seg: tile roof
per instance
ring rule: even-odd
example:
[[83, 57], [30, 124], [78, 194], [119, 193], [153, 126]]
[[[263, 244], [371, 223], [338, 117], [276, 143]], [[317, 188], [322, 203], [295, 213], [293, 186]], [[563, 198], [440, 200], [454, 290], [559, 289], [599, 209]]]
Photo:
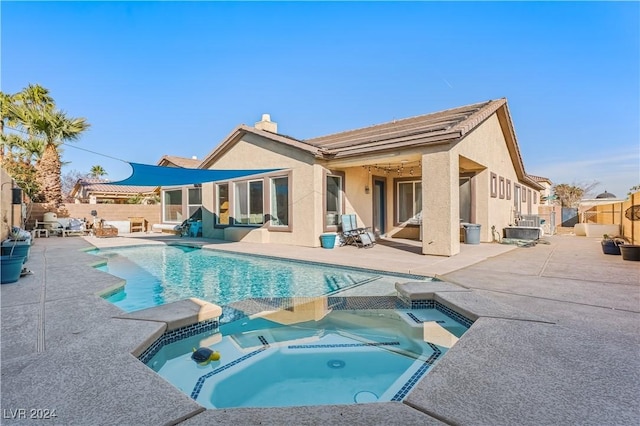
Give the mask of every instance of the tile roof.
[[529, 174], [527, 174], [528, 177], [533, 180], [537, 182], [547, 182], [551, 183], [551, 181], [549, 178], [537, 176]]
[[100, 179], [89, 178], [85, 179], [81, 179], [77, 182], [76, 187], [81, 186], [88, 192], [115, 193], [129, 194], [152, 193], [156, 190], [157, 186], [135, 186], [115, 185], [109, 184], [109, 181]]
[[367, 156], [368, 154], [383, 153], [400, 149], [428, 145], [444, 144], [458, 141], [495, 113], [504, 129], [510, 154], [518, 175], [522, 181], [537, 189], [544, 188], [535, 179], [526, 174], [505, 98], [501, 98], [454, 108], [433, 113], [413, 117], [303, 140], [245, 125], [239, 125], [200, 163], [199, 168], [209, 168], [238, 141], [246, 134], [254, 134], [307, 152], [318, 158], [327, 160], [350, 157]]
[[447, 110], [366, 127], [305, 140], [309, 144], [322, 149], [331, 156], [344, 156], [362, 154], [370, 152], [389, 150], [402, 147], [426, 144], [442, 143], [457, 139], [463, 136], [487, 118], [501, 106], [507, 102], [504, 98], [455, 108]]
[[168, 155], [163, 155], [161, 159], [156, 163], [159, 165], [168, 165], [163, 163], [171, 163], [177, 167], [190, 168], [197, 168], [201, 164], [202, 160], [190, 158]]

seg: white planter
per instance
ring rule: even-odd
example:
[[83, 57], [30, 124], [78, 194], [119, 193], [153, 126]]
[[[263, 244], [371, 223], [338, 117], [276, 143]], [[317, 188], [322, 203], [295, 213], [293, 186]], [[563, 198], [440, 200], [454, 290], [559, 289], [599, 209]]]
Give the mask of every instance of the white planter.
[[602, 238], [605, 233], [611, 237], [620, 235], [620, 225], [600, 224], [595, 224], [587, 223], [584, 224], [586, 236], [589, 237], [598, 237]]

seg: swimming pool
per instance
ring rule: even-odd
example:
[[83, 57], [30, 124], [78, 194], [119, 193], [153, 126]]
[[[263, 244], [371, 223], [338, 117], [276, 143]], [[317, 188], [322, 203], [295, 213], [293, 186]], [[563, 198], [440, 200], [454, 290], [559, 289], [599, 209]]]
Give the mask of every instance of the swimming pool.
[[238, 254], [221, 251], [181, 246], [164, 246], [141, 246], [94, 250], [89, 253], [106, 258], [108, 263], [96, 268], [126, 280], [124, 288], [106, 296], [105, 299], [127, 312], [131, 312], [188, 298], [194, 297], [220, 305], [226, 305], [239, 300], [260, 297], [285, 297], [294, 296], [305, 297], [326, 295], [362, 284], [386, 279], [394, 281], [401, 277], [428, 281], [433, 279], [423, 277], [383, 273], [377, 271], [340, 267], [286, 260], [263, 256]]
[[[311, 306], [291, 310], [275, 311], [223, 324], [217, 329], [165, 345], [143, 362], [183, 392], [207, 408], [268, 407], [367, 403], [403, 400], [412, 388], [448, 350], [470, 326], [463, 320], [455, 319], [436, 307], [429, 309], [335, 309], [345, 298], [315, 298]], [[220, 353], [220, 359], [201, 365], [191, 359], [193, 348], [207, 347]]]

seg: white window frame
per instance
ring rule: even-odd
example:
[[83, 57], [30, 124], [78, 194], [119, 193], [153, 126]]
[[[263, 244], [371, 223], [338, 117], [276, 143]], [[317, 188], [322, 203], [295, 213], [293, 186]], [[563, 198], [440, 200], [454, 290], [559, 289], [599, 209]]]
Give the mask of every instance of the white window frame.
[[[422, 180], [418, 179], [416, 180], [400, 180], [396, 181], [396, 198], [395, 203], [396, 215], [396, 219], [398, 224], [402, 224], [419, 225], [421, 221], [422, 214], [422, 202], [419, 207], [416, 204], [416, 184], [420, 184], [422, 187]], [[412, 186], [412, 193], [413, 197], [411, 217], [408, 219], [403, 221], [400, 217], [400, 202], [401, 198], [400, 185], [405, 185], [410, 183]], [[420, 198], [422, 196], [421, 192], [422, 188], [420, 190]], [[417, 213], [416, 209], [420, 209]]]
[[[191, 217], [197, 210], [197, 209], [202, 207], [202, 187], [200, 186], [195, 186], [193, 187], [187, 187], [186, 196], [187, 194], [187, 218]], [[190, 204], [190, 195], [192, 190], [199, 190], [200, 192], [200, 203], [198, 204]], [[196, 207], [192, 210], [192, 209], [193, 207]]]
[[[291, 180], [289, 175], [279, 176], [272, 176], [268, 178], [269, 184], [269, 216], [270, 216], [268, 224], [270, 228], [276, 228], [289, 229], [291, 222], [291, 203], [290, 199], [291, 195]], [[281, 179], [286, 179], [287, 183], [287, 224], [279, 223], [274, 223], [274, 218], [278, 218], [275, 209], [277, 205], [275, 185], [275, 181]]]
[[[184, 194], [182, 188], [175, 188], [171, 189], [162, 189], [162, 198], [161, 202], [162, 206], [162, 223], [182, 223], [184, 220], [184, 218], [180, 219], [172, 220], [167, 219], [166, 214], [166, 208], [167, 206], [165, 196], [166, 192], [180, 192], [181, 196], [180, 215], [183, 216]], [[176, 203], [171, 205], [177, 205]]]
[[[234, 205], [233, 211], [234, 225], [241, 226], [263, 226], [264, 224], [265, 208], [264, 210], [265, 192], [265, 186], [264, 179], [253, 179], [242, 181], [234, 182]], [[261, 194], [262, 198], [261, 221], [255, 223], [251, 223], [251, 215], [250, 211], [251, 203], [251, 193], [250, 189], [251, 183], [254, 183], [259, 181], [262, 185], [262, 190]], [[238, 221], [238, 216], [240, 212], [236, 211], [239, 201], [238, 192], [238, 187], [246, 184], [247, 198], [247, 202], [246, 206], [248, 217], [248, 223], [243, 223]]]
[[[327, 172], [324, 179], [323, 202], [323, 223], [325, 232], [336, 231], [340, 223], [340, 219], [344, 212], [344, 199], [345, 177], [344, 173]], [[329, 211], [327, 206], [328, 188], [328, 182], [329, 178], [339, 178], [339, 190], [337, 202], [338, 211]], [[335, 214], [335, 223], [332, 224], [328, 223], [327, 218], [331, 214]]]
[[[232, 182], [225, 182], [221, 183], [217, 183], [215, 189], [216, 187], [215, 201], [216, 205], [215, 210], [215, 226], [231, 226], [232, 211], [232, 205], [231, 188], [235, 188]], [[220, 212], [220, 186], [227, 186], [227, 212], [226, 210], [227, 218], [227, 223], [221, 223], [220, 220], [221, 213]]]

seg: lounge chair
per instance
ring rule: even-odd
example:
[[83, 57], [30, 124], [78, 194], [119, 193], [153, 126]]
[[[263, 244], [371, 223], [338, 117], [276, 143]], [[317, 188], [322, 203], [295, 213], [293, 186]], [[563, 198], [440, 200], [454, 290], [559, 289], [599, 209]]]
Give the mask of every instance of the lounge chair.
[[355, 214], [341, 215], [342, 232], [341, 237], [342, 241], [341, 245], [355, 245], [360, 248], [371, 248], [375, 243], [375, 236], [370, 228], [357, 227], [357, 218]]

